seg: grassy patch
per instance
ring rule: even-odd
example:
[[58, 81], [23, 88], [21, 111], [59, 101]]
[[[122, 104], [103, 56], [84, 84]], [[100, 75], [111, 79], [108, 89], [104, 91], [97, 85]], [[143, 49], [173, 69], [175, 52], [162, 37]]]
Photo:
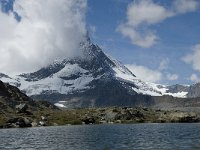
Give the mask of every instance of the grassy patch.
[[0, 115], [0, 127], [4, 125], [5, 125], [6, 121], [7, 120], [3, 117], [5, 116]]

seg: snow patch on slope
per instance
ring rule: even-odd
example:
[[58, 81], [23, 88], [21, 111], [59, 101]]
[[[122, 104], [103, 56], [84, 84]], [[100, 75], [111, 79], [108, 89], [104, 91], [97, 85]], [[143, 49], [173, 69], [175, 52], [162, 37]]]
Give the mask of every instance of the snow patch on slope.
[[174, 97], [185, 98], [187, 97], [188, 92], [184, 92], [172, 93], [166, 92], [170, 89], [166, 88], [168, 87], [164, 85], [161, 85], [153, 83], [149, 83], [149, 85], [153, 87], [155, 90], [160, 91], [162, 95], [169, 95]]
[[58, 107], [65, 108], [67, 107], [63, 104], [59, 103], [58, 103], [53, 104]]
[[[188, 92], [184, 92], [172, 93], [167, 92], [169, 89], [164, 85], [155, 84], [155, 83], [144, 82], [131, 74], [130, 72], [125, 69], [121, 67], [114, 67], [113, 70], [114, 70], [116, 74], [114, 75], [118, 78], [122, 78], [121, 79], [129, 81], [135, 84], [137, 86], [131, 88], [139, 94], [141, 94], [155, 96], [170, 95], [174, 97], [185, 98], [187, 97]], [[119, 64], [118, 66], [120, 66]]]
[[[30, 96], [35, 95], [39, 95], [46, 92], [51, 93], [69, 94], [75, 91], [79, 91], [81, 92], [90, 88], [89, 83], [100, 78], [107, 73], [111, 78], [113, 77], [118, 80], [128, 83], [131, 83], [132, 90], [136, 91], [138, 94], [142, 94], [154, 96], [170, 95], [178, 97], [186, 97], [187, 92], [174, 93], [168, 93], [168, 88], [165, 86], [159, 85], [152, 83], [145, 82], [139, 79], [126, 67], [121, 63], [110, 56], [104, 53], [98, 46], [91, 43], [90, 39], [88, 39], [80, 45], [80, 49], [83, 53], [84, 58], [78, 59], [79, 60], [74, 59], [70, 60], [57, 60], [51, 65], [41, 69], [37, 72], [29, 74], [25, 74], [24, 76], [15, 76], [11, 78], [6, 78], [4, 75], [0, 80], [11, 84], [20, 88], [21, 90], [26, 91], [26, 94]], [[92, 62], [86, 60], [96, 60], [96, 58], [98, 63], [102, 63], [97, 65], [97, 67], [93, 66], [87, 70], [80, 67], [81, 66], [85, 66], [84, 62], [87, 66], [91, 66], [87, 64]], [[100, 74], [96, 76], [102, 70], [103, 70]], [[104, 71], [104, 67], [107, 69]], [[82, 64], [79, 66], [80, 62]]]
[[[19, 88], [24, 91], [26, 91], [26, 94], [30, 96], [34, 95], [38, 95], [46, 91], [56, 92], [62, 94], [68, 94], [78, 90], [84, 90], [90, 88], [88, 85], [94, 79], [91, 74], [88, 73], [88, 71], [83, 69], [76, 64], [66, 64], [66, 65], [63, 69], [49, 77], [36, 81], [26, 81], [26, 78], [19, 76], [15, 77], [21, 85], [20, 86]], [[8, 80], [2, 80], [4, 81], [11, 82]]]
[[159, 92], [161, 91], [156, 90], [151, 86], [145, 82], [144, 82], [137, 78], [126, 68], [126, 69], [119, 67], [114, 67], [113, 70], [115, 71], [115, 75], [116, 77], [130, 82], [134, 84], [137, 87], [133, 87], [131, 88], [139, 94], [149, 95], [154, 96], [159, 96], [163, 95]]

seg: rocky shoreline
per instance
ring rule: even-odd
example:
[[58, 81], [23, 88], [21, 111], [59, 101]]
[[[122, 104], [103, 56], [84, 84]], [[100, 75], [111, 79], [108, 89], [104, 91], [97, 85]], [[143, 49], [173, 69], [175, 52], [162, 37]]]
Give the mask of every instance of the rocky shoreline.
[[[175, 110], [168, 110], [153, 109], [141, 107], [119, 107], [97, 108], [90, 108], [70, 109], [58, 110], [60, 109], [49, 111], [43, 110], [39, 111], [27, 112], [22, 106], [20, 113], [18, 108], [15, 114], [8, 114], [6, 117], [0, 113], [0, 128], [20, 128], [29, 127], [50, 126], [67, 125], [90, 124], [94, 124], [117, 123], [125, 124], [130, 123], [191, 123], [200, 122], [200, 113], [194, 112], [186, 112]], [[7, 117], [11, 115], [13, 117]], [[23, 112], [22, 109], [23, 108]]]
[[50, 126], [64, 125], [89, 124], [117, 123], [165, 123], [200, 122], [200, 111], [192, 111], [170, 110], [162, 110], [158, 108], [134, 107], [117, 107], [95, 108], [87, 108], [65, 109], [60, 109], [54, 105], [50, 103], [45, 101], [41, 101], [33, 100], [23, 93], [17, 88], [8, 84], [4, 83], [0, 81], [0, 128], [23, 128], [27, 127]]

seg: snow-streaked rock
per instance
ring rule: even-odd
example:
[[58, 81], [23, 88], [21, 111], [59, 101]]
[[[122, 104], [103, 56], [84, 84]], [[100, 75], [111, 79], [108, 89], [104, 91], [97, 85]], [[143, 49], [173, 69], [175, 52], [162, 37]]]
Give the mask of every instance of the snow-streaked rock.
[[[0, 80], [7, 82], [18, 87], [28, 95], [34, 97], [44, 99], [50, 99], [54, 97], [54, 101], [58, 107], [64, 107], [66, 104], [71, 105], [71, 103], [75, 103], [80, 106], [84, 103], [90, 103], [91, 106], [95, 106], [96, 99], [105, 99], [105, 101], [108, 96], [110, 100], [114, 102], [117, 98], [113, 93], [120, 94], [119, 98], [117, 101], [120, 105], [119, 101], [124, 101], [124, 97], [130, 101], [127, 103], [134, 103], [135, 98], [137, 95], [149, 95], [154, 96], [171, 95], [177, 97], [186, 97], [188, 91], [177, 91], [173, 92], [173, 88], [166, 86], [145, 82], [139, 79], [127, 68], [123, 64], [111, 57], [104, 53], [98, 46], [93, 44], [88, 38], [86, 41], [80, 44], [80, 51], [84, 54], [81, 57], [61, 60], [57, 60], [51, 64], [37, 71], [32, 73], [24, 74], [13, 76], [8, 76], [4, 74], [0, 74]], [[81, 97], [88, 97], [84, 99], [88, 102], [83, 101]], [[130, 102], [132, 98], [134, 102]], [[105, 89], [109, 87], [111, 89]], [[106, 104], [109, 102], [104, 102]], [[98, 95], [98, 97], [94, 96]], [[63, 101], [65, 102], [58, 102]]]

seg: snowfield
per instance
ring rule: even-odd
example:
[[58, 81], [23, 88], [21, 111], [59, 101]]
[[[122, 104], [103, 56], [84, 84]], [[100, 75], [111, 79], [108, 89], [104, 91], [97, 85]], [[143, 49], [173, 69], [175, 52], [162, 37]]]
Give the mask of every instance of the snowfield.
[[[131, 89], [139, 94], [149, 95], [154, 96], [171, 95], [171, 96], [183, 98], [187, 97], [188, 92], [184, 92], [170, 93], [168, 86], [145, 82], [139, 79], [126, 67], [121, 63], [113, 58], [104, 53], [98, 46], [93, 44], [89, 41], [84, 42], [86, 43], [82, 43], [80, 49], [83, 51], [84, 57], [68, 60], [57, 60], [52, 64], [41, 69], [36, 72], [32, 73], [13, 76], [8, 76], [0, 73], [0, 79], [2, 81], [18, 87], [21, 90], [25, 92], [29, 96], [39, 95], [43, 93], [58, 93], [67, 95], [73, 93], [74, 91], [78, 91], [82, 92], [86, 90], [95, 87], [90, 85], [93, 81], [102, 80], [113, 79], [118, 81], [122, 84], [127, 83], [131, 86]], [[56, 106], [61, 107], [65, 107], [65, 105], [60, 102], [55, 104]]]

